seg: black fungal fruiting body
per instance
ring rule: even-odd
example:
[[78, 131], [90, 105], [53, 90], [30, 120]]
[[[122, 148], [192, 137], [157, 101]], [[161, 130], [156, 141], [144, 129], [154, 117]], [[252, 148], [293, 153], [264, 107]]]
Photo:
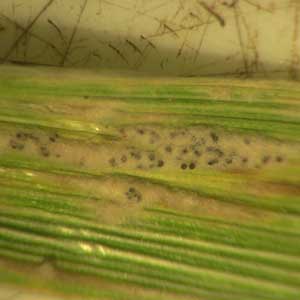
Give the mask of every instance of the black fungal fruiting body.
[[148, 157], [150, 161], [154, 161], [155, 159], [155, 154], [153, 153], [149, 153]]
[[169, 153], [173, 152], [172, 151], [172, 147], [169, 145], [168, 144], [165, 148], [165, 151]]
[[142, 156], [141, 155], [140, 153], [135, 151], [131, 151], [130, 154], [131, 156], [137, 160], [140, 160]]
[[213, 142], [217, 143], [219, 139], [218, 135], [216, 133], [212, 132], [211, 131], [210, 135]]
[[27, 134], [22, 132], [18, 132], [17, 134], [16, 132], [16, 138], [20, 140], [24, 140], [22, 141], [27, 140], [25, 139], [29, 136]]
[[116, 160], [115, 158], [110, 158], [109, 160], [109, 164], [113, 167], [115, 167], [117, 165]]
[[163, 160], [159, 160], [157, 164], [159, 168], [160, 167], [163, 167], [164, 165], [164, 161]]
[[194, 150], [194, 154], [198, 157], [201, 156], [201, 152], [198, 150]]
[[141, 135], [142, 135], [146, 132], [142, 129], [137, 129], [137, 132]]
[[217, 164], [219, 162], [218, 159], [212, 159], [208, 161], [207, 164], [211, 166]]
[[126, 193], [125, 193], [127, 197], [128, 200], [134, 200], [138, 202], [140, 202], [142, 199], [142, 194], [137, 190], [133, 187], [130, 187]]
[[127, 160], [127, 156], [125, 155], [124, 154], [121, 158], [121, 162], [125, 163]]
[[187, 170], [187, 164], [186, 163], [182, 163], [181, 165], [181, 169], [185, 170], [186, 168]]
[[265, 164], [269, 162], [271, 158], [271, 157], [267, 155], [262, 158], [262, 162]]
[[193, 161], [192, 163], [189, 164], [189, 168], [192, 170], [195, 169], [196, 165]]
[[47, 157], [51, 154], [50, 153], [47, 147], [45, 146], [41, 146], [40, 148], [41, 154], [45, 157]]

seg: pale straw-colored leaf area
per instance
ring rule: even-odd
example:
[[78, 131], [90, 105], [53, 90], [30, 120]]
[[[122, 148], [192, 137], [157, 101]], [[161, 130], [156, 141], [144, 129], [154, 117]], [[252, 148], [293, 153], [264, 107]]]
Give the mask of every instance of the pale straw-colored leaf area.
[[95, 71], [2, 65], [0, 69], [0, 248], [1, 287], [13, 286], [43, 295], [53, 294], [62, 299], [245, 299], [297, 299], [299, 293], [300, 275], [300, 157], [300, 89], [298, 83], [283, 81], [264, 81], [211, 78], [175, 78]]

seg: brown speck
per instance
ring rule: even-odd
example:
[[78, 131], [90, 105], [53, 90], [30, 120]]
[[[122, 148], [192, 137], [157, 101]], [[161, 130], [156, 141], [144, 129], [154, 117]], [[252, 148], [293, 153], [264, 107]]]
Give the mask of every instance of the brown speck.
[[121, 157], [121, 160], [124, 164], [127, 160], [127, 157], [128, 156], [124, 155]]
[[276, 162], [282, 162], [283, 160], [284, 159], [280, 156], [276, 156]]
[[124, 128], [122, 128], [118, 131], [120, 132], [122, 136], [126, 136], [126, 132]]
[[171, 132], [170, 134], [170, 138], [172, 138], [172, 139], [176, 137], [176, 133], [175, 132]]
[[184, 170], [187, 168], [187, 164], [186, 163], [182, 163], [181, 165], [181, 169]]
[[148, 157], [150, 161], [154, 161], [155, 159], [155, 154], [153, 153], [149, 153]]
[[222, 157], [224, 155], [223, 151], [220, 150], [220, 149], [213, 147], [209, 146], [211, 147], [208, 147], [206, 148], [207, 152], [212, 152], [216, 153], [219, 157]]
[[51, 154], [50, 153], [47, 147], [45, 146], [41, 146], [40, 148], [41, 154], [45, 157], [47, 157]]
[[135, 188], [131, 187], [130, 186], [129, 191], [130, 193], [134, 193], [135, 192]]
[[206, 163], [209, 165], [214, 165], [218, 163], [219, 162], [218, 159], [214, 159], [210, 160]]
[[142, 135], [146, 132], [142, 129], [137, 129], [137, 132]]
[[130, 155], [134, 158], [138, 160], [142, 159], [141, 158], [141, 154], [139, 152], [135, 152], [134, 151], [130, 152]]
[[157, 167], [163, 167], [164, 165], [164, 161], [163, 160], [159, 160], [157, 165], [159, 166]]
[[197, 137], [193, 135], [191, 138], [191, 140], [192, 142], [196, 142], [197, 141]]
[[188, 149], [186, 148], [185, 147], [182, 151], [182, 154], [187, 154], [188, 153]]
[[244, 141], [245, 144], [248, 145], [251, 143], [251, 142], [249, 138], [245, 138]]
[[233, 161], [233, 159], [231, 158], [227, 158], [226, 161], [227, 164], [231, 164]]
[[218, 135], [216, 133], [212, 132], [211, 131], [210, 135], [213, 142], [217, 143], [219, 139]]
[[57, 139], [53, 136], [51, 136], [50, 135], [49, 140], [54, 143], [56, 140]]
[[224, 155], [223, 151], [217, 148], [216, 148], [214, 152], [220, 157], [222, 157]]
[[165, 148], [165, 151], [169, 153], [173, 152], [172, 151], [172, 147], [169, 145], [168, 144]]
[[265, 164], [269, 162], [270, 160], [270, 156], [265, 156], [262, 158], [262, 162]]
[[200, 155], [201, 157], [201, 152], [199, 150], [195, 150], [194, 153], [195, 155], [199, 157]]
[[38, 141], [39, 143], [39, 137], [35, 136], [32, 134], [27, 134], [28, 138], [29, 138], [37, 143]]
[[248, 162], [248, 158], [247, 157], [243, 157], [245, 158], [242, 158], [242, 161], [244, 164]]
[[116, 159], [114, 158], [110, 158], [109, 163], [111, 166], [115, 167], [116, 165]]
[[27, 134], [22, 132], [18, 132], [17, 134], [16, 132], [16, 138], [22, 140], [26, 140], [27, 136]]

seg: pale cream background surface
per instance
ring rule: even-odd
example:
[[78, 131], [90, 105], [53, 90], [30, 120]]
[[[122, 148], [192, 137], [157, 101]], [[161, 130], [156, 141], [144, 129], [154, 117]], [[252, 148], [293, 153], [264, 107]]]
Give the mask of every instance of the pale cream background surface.
[[[204, 1], [192, 0], [56, 0], [0, 0], [0, 61], [5, 62], [13, 62], [96, 68], [126, 69], [158, 74], [168, 74], [184, 76], [230, 74], [270, 77], [276, 76], [295, 79], [299, 76], [300, 62], [300, 0], [208, 0]], [[40, 299], [39, 295], [28, 293], [16, 288], [0, 287], [1, 299]]]
[[294, 0], [161, 0], [9, 0], [0, 0], [0, 55], [3, 61], [13, 61], [68, 66], [110, 68], [137, 70], [162, 74], [190, 75], [211, 75], [227, 73], [268, 76], [276, 76], [296, 78], [299, 70], [300, 35], [300, 0]]

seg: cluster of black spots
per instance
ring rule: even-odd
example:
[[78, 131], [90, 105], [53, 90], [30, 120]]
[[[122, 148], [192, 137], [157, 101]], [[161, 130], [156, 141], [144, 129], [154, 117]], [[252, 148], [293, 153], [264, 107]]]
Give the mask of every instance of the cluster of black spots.
[[12, 149], [19, 150], [23, 150], [25, 147], [25, 143], [28, 137], [28, 134], [23, 132], [17, 132], [14, 138], [10, 139], [9, 144]]
[[[229, 168], [234, 165], [246, 168], [258, 166], [261, 167], [265, 166], [272, 161], [280, 163], [284, 160], [283, 156], [278, 154], [271, 157], [270, 154], [261, 155], [259, 161], [253, 160], [245, 153], [237, 153], [233, 150], [227, 151], [220, 142], [222, 137], [217, 131], [211, 130], [208, 132], [201, 132], [197, 133], [188, 129], [173, 129], [168, 133], [168, 139], [163, 142], [163, 136], [159, 129], [144, 128], [139, 126], [131, 131], [137, 139], [142, 139], [151, 144], [158, 143], [158, 145], [152, 145], [160, 150], [150, 150], [148, 153], [130, 146], [126, 156], [122, 156], [118, 158], [118, 163], [124, 163], [130, 161], [135, 161], [136, 167], [141, 169], [164, 168], [167, 163], [167, 159], [163, 159], [164, 155], [168, 158], [177, 160], [179, 168], [183, 170], [194, 170], [199, 165], [203, 164], [210, 167], [224, 166]], [[252, 138], [246, 136], [241, 138], [244, 145], [249, 145], [254, 144]], [[124, 128], [119, 131], [126, 136]], [[115, 162], [111, 160], [110, 164], [115, 166]]]
[[25, 146], [24, 143], [22, 143], [18, 141], [11, 139], [9, 143], [11, 148], [17, 150], [23, 150]]
[[185, 162], [183, 162], [182, 164], [181, 162], [180, 168], [183, 170], [187, 170], [189, 168], [190, 170], [194, 170], [196, 167], [196, 163], [194, 162], [190, 162], [189, 164]]
[[[40, 138], [32, 133], [22, 132], [23, 131], [18, 131], [15, 136], [15, 137], [10, 140], [10, 145], [13, 149], [22, 150], [25, 148], [26, 142], [30, 140], [34, 142], [38, 148], [39, 150], [40, 155], [44, 157], [48, 157], [50, 156], [50, 152], [46, 143], [41, 143]], [[59, 137], [60, 136], [56, 133], [52, 133], [48, 138], [49, 138], [49, 142], [54, 143], [56, 142]], [[60, 157], [60, 154], [58, 154], [54, 155], [58, 158]]]
[[137, 160], [140, 160], [142, 157], [141, 153], [138, 151], [131, 151], [130, 153], [131, 157], [132, 157]]
[[126, 193], [127, 199], [133, 201], [131, 200], [138, 202], [140, 202], [142, 200], [142, 196], [141, 192], [140, 192], [136, 189], [133, 187], [129, 187], [128, 191]]
[[211, 152], [218, 156], [218, 157], [222, 157], [224, 154], [224, 153], [221, 149], [214, 147], [210, 146], [206, 148], [206, 149], [207, 152]]
[[[39, 150], [42, 156], [45, 157], [49, 157], [50, 155], [51, 154], [47, 144], [42, 144], [41, 146], [40, 144]], [[49, 143], [56, 143], [59, 136], [57, 133], [53, 133], [48, 137]], [[59, 154], [55, 154], [56, 159], [57, 158], [59, 158], [62, 156]], [[36, 138], [31, 136], [31, 138], [35, 139]]]
[[27, 139], [28, 135], [28, 134], [21, 132], [17, 132], [16, 134], [16, 138], [19, 140], [24, 141]]

